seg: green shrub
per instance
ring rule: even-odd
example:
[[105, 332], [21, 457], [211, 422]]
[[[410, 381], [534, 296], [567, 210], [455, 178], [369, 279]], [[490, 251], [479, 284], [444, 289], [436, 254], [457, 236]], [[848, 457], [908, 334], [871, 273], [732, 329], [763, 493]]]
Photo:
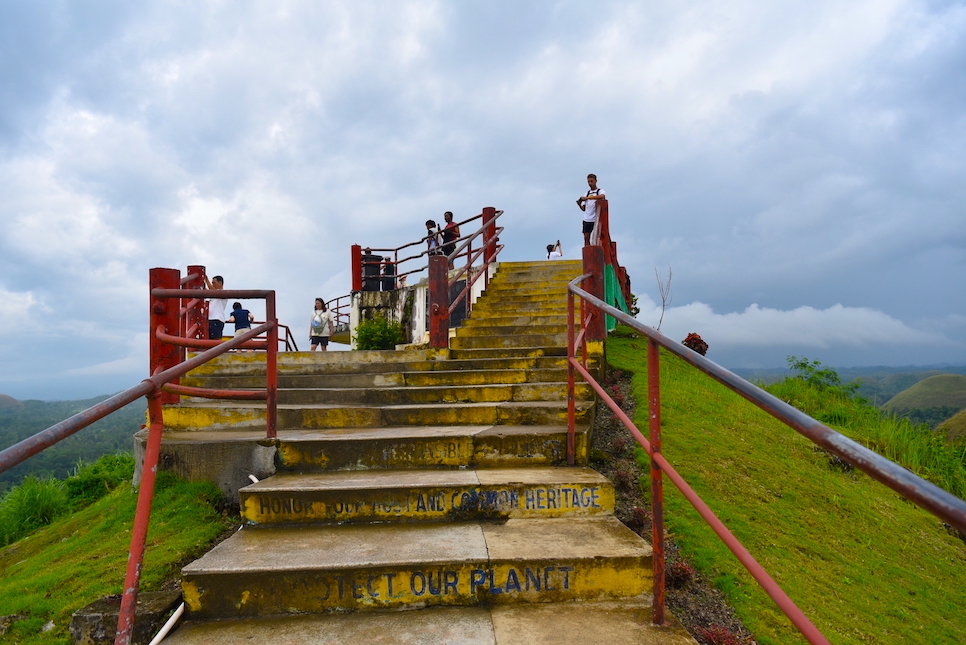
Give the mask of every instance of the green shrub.
[[69, 507], [68, 497], [62, 482], [51, 478], [41, 479], [29, 474], [19, 486], [13, 488], [0, 501], [0, 544], [8, 544], [32, 531], [48, 524], [68, 511]]
[[72, 508], [77, 509], [85, 507], [126, 482], [130, 482], [133, 476], [135, 463], [132, 455], [124, 453], [103, 456], [93, 463], [78, 462], [72, 474], [63, 482]]
[[370, 319], [360, 322], [356, 329], [356, 348], [360, 350], [383, 350], [394, 349], [396, 345], [402, 343], [403, 337], [402, 328], [399, 323], [387, 320], [385, 317], [377, 315]]

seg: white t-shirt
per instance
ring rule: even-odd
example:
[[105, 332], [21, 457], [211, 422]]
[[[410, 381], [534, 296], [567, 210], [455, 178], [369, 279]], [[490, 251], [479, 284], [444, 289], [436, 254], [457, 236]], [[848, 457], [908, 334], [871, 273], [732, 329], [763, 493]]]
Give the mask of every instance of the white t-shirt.
[[[583, 220], [587, 222], [595, 222], [597, 218], [597, 200], [586, 200], [584, 204], [585, 206]], [[588, 190], [586, 196], [598, 195], [604, 198], [605, 194], [604, 190], [599, 188], [595, 190]]]
[[221, 299], [213, 298], [209, 300], [209, 310], [208, 319], [225, 322], [225, 313], [227, 306], [227, 299]]
[[551, 259], [561, 258], [562, 256], [562, 252], [554, 250], [548, 253], [548, 259], [553, 260]]

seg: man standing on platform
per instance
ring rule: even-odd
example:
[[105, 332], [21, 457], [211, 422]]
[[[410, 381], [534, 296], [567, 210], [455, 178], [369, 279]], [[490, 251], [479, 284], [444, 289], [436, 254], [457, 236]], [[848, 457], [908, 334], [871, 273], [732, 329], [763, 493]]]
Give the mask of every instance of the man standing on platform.
[[[207, 302], [209, 303], [208, 316], [208, 338], [212, 340], [222, 340], [225, 323], [225, 313], [227, 305], [227, 298], [212, 298]], [[214, 276], [210, 281], [205, 274], [205, 279], [206, 285], [209, 290], [223, 290], [223, 276]]]
[[605, 192], [597, 187], [597, 178], [595, 174], [588, 174], [587, 179], [589, 189], [585, 195], [577, 198], [577, 204], [584, 213], [582, 230], [584, 238], [584, 246], [590, 245], [591, 241], [591, 235], [596, 227], [598, 212], [596, 200], [605, 199]]

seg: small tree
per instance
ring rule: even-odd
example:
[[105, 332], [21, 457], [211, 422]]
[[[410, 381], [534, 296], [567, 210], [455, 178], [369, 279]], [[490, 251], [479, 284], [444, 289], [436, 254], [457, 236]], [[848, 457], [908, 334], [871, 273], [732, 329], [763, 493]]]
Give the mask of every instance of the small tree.
[[656, 329], [660, 330], [666, 308], [670, 305], [672, 298], [671, 289], [672, 269], [668, 264], [668, 272], [665, 280], [655, 266], [655, 274], [657, 281], [662, 304], [660, 319]]

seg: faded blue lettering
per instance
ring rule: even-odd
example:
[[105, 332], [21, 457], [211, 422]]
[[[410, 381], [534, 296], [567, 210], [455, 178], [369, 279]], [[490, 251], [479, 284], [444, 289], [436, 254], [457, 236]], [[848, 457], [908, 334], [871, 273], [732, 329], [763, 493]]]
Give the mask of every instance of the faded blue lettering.
[[538, 567], [535, 572], [528, 567], [525, 567], [525, 582], [526, 590], [529, 591], [532, 584], [536, 591], [540, 591], [541, 589], [540, 568]]
[[[423, 595], [426, 591], [426, 579], [423, 573], [419, 572], [415, 572], [411, 574], [410, 586], [411, 590], [414, 595], [419, 596]], [[419, 586], [417, 590], [417, 580], [419, 582]]]
[[543, 579], [545, 591], [555, 591], [557, 587], [552, 587], [549, 580], [549, 573], [557, 568], [553, 566], [549, 566], [544, 569]]
[[517, 573], [514, 568], [510, 568], [507, 575], [507, 580], [505, 590], [508, 593], [512, 591], [520, 592], [521, 588], [518, 577]]
[[470, 576], [470, 593], [475, 595], [477, 587], [480, 587], [484, 585], [486, 581], [486, 574], [484, 570], [480, 569], [472, 569]]
[[448, 595], [452, 589], [453, 595], [458, 595], [458, 585], [459, 577], [457, 572], [453, 571], [446, 571], [443, 573], [444, 579], [444, 589], [443, 594]]
[[558, 569], [564, 573], [564, 589], [569, 590], [569, 577], [570, 572], [574, 571], [574, 567], [570, 566], [562, 566]]

